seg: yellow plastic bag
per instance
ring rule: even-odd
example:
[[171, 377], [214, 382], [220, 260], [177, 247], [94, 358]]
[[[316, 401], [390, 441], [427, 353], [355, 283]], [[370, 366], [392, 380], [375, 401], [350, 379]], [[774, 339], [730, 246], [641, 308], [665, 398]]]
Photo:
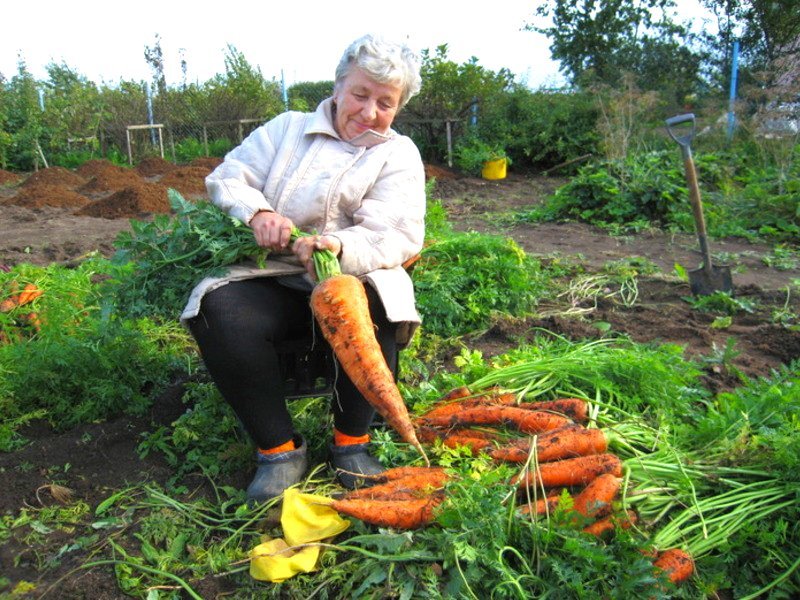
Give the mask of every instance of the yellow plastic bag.
[[267, 541], [251, 549], [250, 575], [255, 579], [276, 582], [282, 581], [298, 573], [314, 571], [320, 552], [320, 547], [315, 545], [299, 548], [300, 546], [333, 537], [349, 528], [350, 522], [340, 517], [338, 513], [329, 506], [330, 499], [323, 496], [303, 493], [291, 487], [284, 492], [281, 519], [284, 537]]

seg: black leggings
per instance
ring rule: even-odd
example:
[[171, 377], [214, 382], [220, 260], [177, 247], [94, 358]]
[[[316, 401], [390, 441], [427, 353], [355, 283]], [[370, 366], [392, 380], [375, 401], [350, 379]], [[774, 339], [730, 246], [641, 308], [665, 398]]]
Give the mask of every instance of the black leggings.
[[[283, 286], [275, 278], [257, 278], [229, 283], [203, 296], [199, 315], [188, 321], [189, 329], [197, 342], [205, 365], [222, 396], [232, 407], [259, 448], [267, 449], [289, 441], [294, 434], [291, 418], [286, 405], [284, 389], [274, 342], [310, 335], [313, 319], [309, 305], [309, 294]], [[338, 370], [332, 406], [335, 427], [345, 434], [357, 436], [366, 434], [375, 413], [343, 371]], [[380, 346], [389, 367], [394, 372], [396, 365], [396, 324], [387, 321], [383, 306], [375, 291], [366, 284], [370, 311]], [[317, 343], [327, 343], [320, 335]]]

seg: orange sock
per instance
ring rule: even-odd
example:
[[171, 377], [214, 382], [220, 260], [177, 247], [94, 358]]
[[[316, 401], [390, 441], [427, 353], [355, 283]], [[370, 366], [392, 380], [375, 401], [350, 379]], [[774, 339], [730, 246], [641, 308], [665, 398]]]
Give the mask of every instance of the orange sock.
[[359, 436], [353, 436], [340, 432], [338, 429], [334, 428], [334, 445], [339, 446], [353, 445], [366, 443], [370, 441], [370, 435], [366, 434]]
[[283, 452], [287, 452], [295, 449], [296, 447], [294, 440], [290, 439], [289, 441], [274, 447], [267, 449], [263, 449], [259, 448], [258, 452], [263, 455], [269, 455]]

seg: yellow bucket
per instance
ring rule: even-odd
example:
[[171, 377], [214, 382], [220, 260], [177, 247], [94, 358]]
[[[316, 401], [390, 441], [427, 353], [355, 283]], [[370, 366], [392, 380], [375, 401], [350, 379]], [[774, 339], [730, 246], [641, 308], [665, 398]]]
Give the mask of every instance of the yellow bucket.
[[507, 165], [507, 160], [503, 158], [487, 161], [483, 164], [482, 173], [482, 178], [489, 180], [494, 180], [503, 179], [506, 177]]

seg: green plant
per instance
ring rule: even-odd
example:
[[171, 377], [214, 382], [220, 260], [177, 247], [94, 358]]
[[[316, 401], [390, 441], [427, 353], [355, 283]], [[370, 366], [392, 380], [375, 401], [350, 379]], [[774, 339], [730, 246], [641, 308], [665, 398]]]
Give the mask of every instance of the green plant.
[[511, 162], [503, 147], [497, 144], [491, 144], [481, 140], [474, 136], [464, 136], [456, 145], [455, 151], [456, 165], [465, 172], [476, 176], [480, 174], [484, 164], [489, 161], [500, 160], [504, 159], [508, 165]]
[[730, 292], [716, 291], [710, 294], [690, 297], [685, 297], [684, 300], [690, 304], [695, 309], [703, 312], [716, 313], [724, 315], [734, 315], [743, 312], [752, 313], [755, 309], [755, 302], [744, 298], [735, 297]]

